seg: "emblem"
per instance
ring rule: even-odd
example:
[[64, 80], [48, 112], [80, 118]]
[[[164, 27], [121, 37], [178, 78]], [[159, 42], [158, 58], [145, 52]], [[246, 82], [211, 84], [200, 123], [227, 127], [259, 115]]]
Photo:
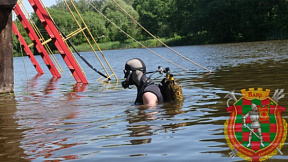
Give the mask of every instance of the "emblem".
[[[238, 156], [242, 158], [247, 161], [263, 161], [268, 159], [277, 154], [284, 155], [281, 151], [286, 139], [287, 133], [287, 124], [286, 120], [281, 118], [281, 113], [285, 111], [285, 108], [280, 106], [277, 102], [284, 97], [283, 92], [285, 90], [276, 90], [271, 99], [269, 96], [270, 90], [266, 89], [264, 92], [262, 88], [255, 89], [250, 87], [249, 90], [243, 89], [241, 91], [242, 96], [238, 101], [233, 91], [227, 94], [224, 98], [228, 98], [227, 102], [227, 106], [226, 110], [230, 113], [230, 117], [226, 121], [224, 125], [224, 132], [226, 141], [232, 152], [229, 153], [230, 157], [234, 157]], [[235, 101], [233, 105], [229, 106], [229, 103], [231, 100]]]

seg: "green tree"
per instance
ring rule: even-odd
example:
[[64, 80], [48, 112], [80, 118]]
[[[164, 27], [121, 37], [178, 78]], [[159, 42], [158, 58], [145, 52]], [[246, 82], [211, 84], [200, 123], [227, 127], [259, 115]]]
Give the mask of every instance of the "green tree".
[[[128, 13], [153, 34], [158, 37], [177, 37], [185, 38], [182, 44], [192, 44], [237, 42], [242, 41], [253, 41], [275, 39], [288, 39], [288, 0], [116, 0]], [[91, 6], [84, 0], [75, 0], [74, 3], [95, 38], [99, 38], [98, 41], [103, 42], [115, 41], [128, 42], [126, 37], [122, 32], [107, 21]], [[105, 15], [126, 32], [139, 40], [151, 39], [151, 37], [134, 22], [111, 0], [90, 0], [93, 6], [102, 11]], [[67, 35], [79, 28], [70, 14], [63, 0], [59, 0], [49, 10], [53, 18], [62, 31]], [[46, 39], [50, 38], [36, 15], [32, 13], [32, 18]], [[72, 43], [76, 45], [80, 45], [87, 42], [81, 33], [71, 38]], [[15, 22], [27, 43], [31, 45], [31, 40], [17, 19]], [[15, 38], [13, 38], [13, 44], [16, 51], [20, 52], [20, 47]], [[70, 2], [66, 1], [72, 10], [74, 10]], [[56, 48], [51, 45], [52, 49]]]
[[96, 12], [89, 11], [85, 13], [84, 12], [83, 17], [84, 21], [88, 27], [90, 31], [95, 38], [97, 38], [96, 41], [98, 40], [98, 42], [106, 42], [110, 39], [107, 38], [108, 32], [105, 26], [105, 22], [104, 18], [100, 15], [95, 13]]
[[[133, 37], [137, 36], [139, 31], [139, 28], [138, 28], [136, 23], [127, 16], [112, 0], [108, 0], [104, 5], [102, 9], [102, 13], [106, 16], [114, 23], [127, 33]], [[124, 42], [127, 38], [121, 31], [111, 24], [112, 23], [107, 22], [106, 25], [109, 31], [109, 38], [113, 41], [119, 41]], [[128, 5], [122, 0], [117, 0], [117, 3], [125, 10], [135, 19], [138, 20], [139, 16], [137, 12], [134, 10], [132, 6]]]
[[[157, 36], [164, 37], [170, 36], [174, 34], [172, 32], [171, 34], [170, 26], [170, 22], [169, 24], [170, 19], [169, 14], [172, 6], [171, 3], [173, 1], [169, 0], [135, 0], [133, 6], [139, 14], [140, 18], [139, 19], [140, 24], [153, 34]], [[142, 34], [146, 37], [149, 35], [146, 32], [142, 30]]]
[[273, 29], [271, 31], [273, 35], [274, 33], [275, 38], [273, 39], [287, 39], [288, 37], [288, 2], [287, 0], [281, 0], [276, 6], [275, 4], [275, 8], [273, 8], [274, 15], [273, 18]]
[[171, 7], [172, 5], [170, 12], [170, 18], [169, 22], [171, 27], [174, 32], [175, 33], [182, 36], [189, 36], [187, 35], [198, 33], [195, 31], [201, 31], [202, 27], [198, 24], [202, 17], [206, 17], [206, 13], [202, 10], [201, 9], [195, 10], [197, 9], [197, 5], [196, 0], [176, 0], [171, 2]]
[[[18, 19], [17, 18], [14, 22], [22, 36], [27, 44], [28, 45], [32, 44], [32, 42], [22, 25]], [[23, 53], [25, 55], [26, 55], [25, 52], [20, 45], [19, 41], [18, 40], [14, 34], [13, 32], [12, 36], [13, 34], [13, 55], [16, 56], [21, 56], [21, 49]], [[32, 52], [34, 51], [33, 47], [30, 48]]]
[[196, 0], [174, 0], [172, 6], [176, 7], [172, 8], [171, 21], [171, 27], [174, 32], [182, 36], [195, 37], [205, 40], [201, 42], [214, 43], [220, 43], [240, 41], [247, 41], [264, 40], [272, 34], [280, 30], [279, 26], [284, 26], [282, 25], [277, 25], [281, 21], [277, 21], [286, 15], [280, 13], [287, 13], [287, 0], [212, 0], [204, 0], [200, 1]]
[[[65, 35], [67, 35], [79, 29], [79, 27], [69, 12], [65, 11], [66, 10], [49, 9], [49, 11], [55, 22], [55, 23]], [[85, 40], [85, 39], [81, 34], [77, 34], [70, 39], [73, 44], [77, 45], [82, 44]], [[82, 24], [77, 15], [76, 17], [77, 19], [81, 26], [83, 26], [80, 24]], [[38, 19], [37, 23], [38, 22], [37, 24], [40, 23]], [[75, 15], [77, 14], [75, 13], [74, 13]]]

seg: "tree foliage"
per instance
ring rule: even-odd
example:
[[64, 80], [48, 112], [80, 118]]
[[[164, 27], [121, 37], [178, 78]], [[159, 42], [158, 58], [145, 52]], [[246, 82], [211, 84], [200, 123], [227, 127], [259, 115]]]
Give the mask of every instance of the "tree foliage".
[[[107, 16], [110, 20], [127, 33], [133, 37], [137, 36], [139, 31], [136, 23], [127, 16], [112, 0], [108, 0], [102, 9], [102, 13]], [[122, 42], [123, 42], [128, 38], [118, 29], [110, 23], [108, 22], [105, 24], [109, 31], [109, 38], [113, 41], [118, 40]], [[116, 2], [135, 19], [138, 20], [139, 16], [138, 14], [131, 5], [127, 5], [123, 0], [117, 0]]]
[[[224, 43], [229, 42], [252, 41], [275, 39], [288, 39], [288, 0], [114, 0], [118, 3], [143, 26], [156, 36], [169, 38], [178, 37], [186, 38], [188, 44], [203, 43]], [[111, 0], [89, 0], [93, 7], [88, 4], [86, 0], [75, 0], [75, 5], [80, 12], [85, 22], [96, 39], [102, 43], [114, 41], [125, 42], [129, 42], [127, 36], [110, 23], [94, 9], [94, 6], [113, 22], [128, 34], [139, 40], [151, 39], [151, 37], [145, 32], [134, 22]], [[68, 34], [76, 30], [78, 26], [73, 19], [63, 0], [58, 0], [56, 4], [48, 9], [56, 23], [64, 33]], [[79, 45], [84, 43], [84, 38], [80, 35], [76, 35], [71, 40], [74, 44]], [[32, 17], [41, 31], [45, 31], [36, 15], [34, 13]], [[29, 38], [22, 28], [20, 31], [27, 41]], [[74, 8], [70, 3], [70, 1], [66, 1], [72, 9]], [[15, 49], [19, 49], [16, 44], [16, 40], [14, 44]], [[44, 37], [48, 39], [47, 32]]]
[[284, 24], [287, 24], [288, 17], [287, 13], [288, 3], [286, 0], [200, 0], [176, 0], [173, 2], [175, 7], [171, 18], [172, 26], [175, 32], [182, 36], [186, 35], [190, 37], [197, 36], [204, 36], [205, 42], [212, 43], [219, 43], [243, 41], [251, 41], [273, 39], [287, 38], [287, 29]]

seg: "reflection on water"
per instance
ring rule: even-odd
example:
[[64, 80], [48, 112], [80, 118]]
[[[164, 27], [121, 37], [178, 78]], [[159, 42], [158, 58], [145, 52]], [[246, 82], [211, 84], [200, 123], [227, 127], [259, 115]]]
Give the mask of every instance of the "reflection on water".
[[[40, 76], [35, 74], [35, 68], [27, 65], [28, 70], [28, 82], [22, 67], [22, 58], [15, 58], [15, 99], [0, 99], [1, 135], [1, 161], [19, 161], [19, 159], [34, 161], [60, 161], [64, 160], [87, 161], [178, 161], [243, 161], [238, 157], [233, 159], [229, 157], [230, 150], [225, 139], [223, 125], [229, 115], [226, 110], [226, 100], [224, 96], [230, 91], [235, 89], [236, 96], [239, 97], [241, 88], [267, 88], [272, 90], [285, 88], [284, 92], [288, 91], [286, 64], [288, 59], [286, 55], [288, 51], [286, 47], [287, 41], [273, 41], [269, 42], [260, 42], [233, 44], [175, 47], [174, 49], [200, 64], [205, 65], [214, 71], [210, 74], [170, 54], [168, 49], [155, 47], [155, 51], [192, 70], [187, 72], [166, 63], [155, 56], [148, 55], [147, 50], [141, 49], [103, 51], [119, 78], [123, 77], [122, 71], [127, 60], [131, 58], [140, 57], [147, 65], [147, 71], [152, 71], [160, 65], [164, 67], [169, 66], [178, 81], [182, 83], [184, 99], [184, 103], [165, 103], [154, 107], [138, 106], [133, 105], [136, 94], [136, 89], [123, 90], [120, 84], [101, 84], [95, 80], [100, 77], [83, 64], [89, 84], [76, 84], [69, 71], [63, 74], [61, 79], [53, 79], [46, 68], [45, 74]], [[284, 155], [277, 155], [267, 161], [288, 161], [288, 149], [287, 144], [281, 149]], [[85, 58], [98, 63], [91, 52], [83, 53]], [[283, 107], [288, 107], [288, 99], [283, 99], [278, 102]], [[288, 116], [284, 111], [283, 118], [287, 120]], [[61, 61], [61, 56], [56, 55], [57, 59]], [[160, 83], [161, 78], [155, 80]], [[29, 59], [25, 58], [27, 64]]]
[[126, 111], [127, 115], [127, 120], [129, 124], [128, 126], [127, 124], [127, 130], [131, 132], [129, 133], [130, 137], [141, 137], [144, 139], [140, 139], [132, 140], [130, 141], [132, 145], [134, 145], [150, 143], [152, 139], [148, 136], [156, 135], [159, 130], [163, 130], [167, 133], [168, 129], [174, 129], [183, 126], [185, 126], [185, 123], [177, 123], [160, 125], [160, 127], [155, 125], [143, 124], [149, 122], [156, 120], [160, 120], [172, 118], [176, 115], [181, 113], [185, 113], [181, 110], [182, 105], [182, 101], [181, 103], [165, 103], [164, 105], [148, 107], [149, 106], [140, 106], [135, 109], [130, 110], [132, 109]]
[[25, 150], [21, 148], [21, 144], [19, 140], [16, 139], [21, 139], [23, 130], [19, 130], [18, 128], [17, 119], [15, 119], [15, 113], [17, 110], [16, 108], [17, 102], [12, 95], [7, 97], [1, 97], [0, 100], [0, 145], [1, 143], [0, 152], [0, 157], [1, 161], [23, 161], [25, 157], [24, 151]]
[[[51, 78], [43, 89], [42, 95], [32, 92], [37, 90], [37, 80], [40, 76], [36, 76], [28, 83], [28, 87], [27, 91], [33, 93], [29, 93], [29, 97], [25, 97], [25, 101], [26, 105], [20, 106], [20, 112], [16, 113], [17, 118], [19, 118], [19, 124], [21, 125], [21, 129], [25, 129], [24, 134], [22, 141], [21, 146], [24, 149], [27, 156], [27, 160], [58, 160], [67, 160], [78, 159], [77, 155], [70, 154], [56, 157], [58, 158], [53, 158], [55, 151], [72, 148], [77, 145], [82, 145], [86, 143], [79, 143], [65, 133], [60, 133], [68, 130], [63, 128], [70, 125], [68, 124], [73, 124], [73, 122], [66, 122], [64, 121], [77, 119], [79, 114], [78, 110], [74, 108], [69, 101], [74, 101], [81, 98], [83, 96], [76, 94], [79, 92], [83, 92], [86, 88], [87, 85], [78, 83], [74, 86], [70, 92], [64, 93], [61, 100], [57, 100], [53, 93], [57, 89], [56, 85], [59, 79]], [[45, 103], [51, 98], [52, 102]], [[77, 128], [67, 128], [72, 130]], [[52, 101], [56, 100], [56, 103]]]

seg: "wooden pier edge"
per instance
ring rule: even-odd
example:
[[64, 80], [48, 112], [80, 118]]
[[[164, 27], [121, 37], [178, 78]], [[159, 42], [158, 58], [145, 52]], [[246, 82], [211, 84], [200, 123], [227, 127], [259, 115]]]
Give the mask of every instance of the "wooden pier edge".
[[13, 57], [13, 53], [12, 32], [12, 10], [15, 5], [17, 2], [17, 0], [1, 0], [0, 3], [0, 94], [7, 93], [14, 93], [14, 76]]

